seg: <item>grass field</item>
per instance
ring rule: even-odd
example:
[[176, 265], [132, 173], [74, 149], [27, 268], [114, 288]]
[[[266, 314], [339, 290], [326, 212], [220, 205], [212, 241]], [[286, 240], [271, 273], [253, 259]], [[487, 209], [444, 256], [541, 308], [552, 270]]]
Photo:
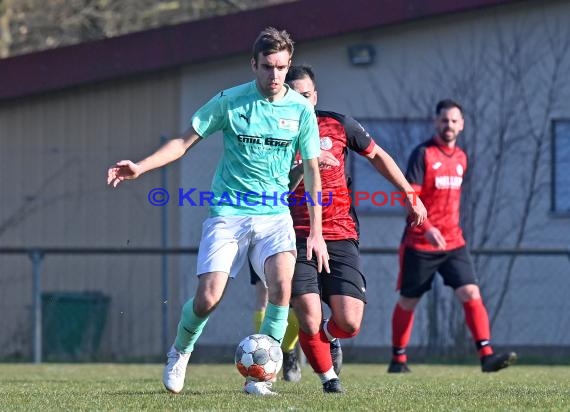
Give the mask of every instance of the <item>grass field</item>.
[[495, 374], [482, 374], [476, 366], [428, 365], [413, 365], [413, 373], [404, 375], [387, 375], [385, 365], [369, 365], [347, 364], [343, 370], [341, 376], [346, 393], [342, 395], [323, 394], [319, 380], [305, 367], [301, 383], [277, 382], [274, 387], [281, 394], [277, 397], [259, 398], [241, 393], [242, 380], [233, 365], [191, 365], [187, 376], [185, 390], [179, 395], [172, 395], [165, 392], [161, 384], [162, 365], [88, 364], [0, 364], [0, 411], [13, 410], [147, 410], [184, 411], [201, 410], [280, 411], [313, 410], [328, 411], [391, 410], [395, 411], [462, 410], [485, 411], [570, 410], [570, 366], [530, 366], [516, 365], [509, 369]]

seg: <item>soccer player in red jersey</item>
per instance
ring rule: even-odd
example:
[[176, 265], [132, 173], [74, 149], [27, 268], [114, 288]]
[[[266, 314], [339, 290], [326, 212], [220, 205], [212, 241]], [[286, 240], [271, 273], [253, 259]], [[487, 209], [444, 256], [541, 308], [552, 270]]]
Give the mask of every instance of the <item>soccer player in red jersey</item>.
[[[305, 237], [310, 230], [309, 216], [304, 210], [303, 201], [306, 191], [303, 180], [302, 163], [293, 168], [290, 175], [292, 195], [289, 200], [297, 241], [297, 259], [293, 280], [291, 303], [299, 322], [299, 341], [308, 361], [321, 380], [325, 393], [336, 393], [344, 391], [334, 369], [330, 346], [335, 340], [351, 338], [358, 334], [363, 316], [365, 301], [366, 282], [362, 269], [359, 253], [359, 237], [358, 222], [348, 195], [350, 181], [345, 172], [345, 161], [349, 149], [366, 157], [376, 169], [402, 192], [406, 193], [405, 203], [413, 226], [421, 225], [426, 218], [426, 209], [392, 158], [378, 146], [362, 126], [352, 118], [338, 113], [316, 110], [321, 144], [321, 155], [319, 159], [322, 185], [322, 210], [323, 234], [329, 255], [330, 273], [319, 272], [315, 258], [308, 260]], [[309, 66], [293, 66], [289, 70], [285, 81], [295, 90], [317, 105], [317, 95], [314, 73]], [[331, 308], [330, 319], [323, 321], [321, 299]]]
[[460, 227], [460, 200], [463, 177], [467, 169], [467, 155], [456, 143], [458, 135], [462, 132], [464, 125], [463, 110], [459, 104], [451, 100], [444, 100], [437, 103], [435, 123], [436, 135], [414, 149], [409, 160], [406, 177], [427, 208], [429, 218], [422, 226], [406, 227], [400, 250], [400, 270], [397, 287], [400, 291], [400, 297], [394, 309], [392, 321], [392, 335], [393, 355], [388, 369], [389, 373], [410, 372], [407, 362], [406, 348], [411, 336], [415, 308], [424, 293], [430, 290], [436, 272], [440, 273], [446, 285], [454, 289], [456, 296], [463, 305], [465, 320], [475, 342], [480, 357], [482, 372], [494, 372], [507, 367], [517, 359], [514, 352], [495, 354], [490, 343], [491, 335], [488, 315], [481, 296], [473, 264]]

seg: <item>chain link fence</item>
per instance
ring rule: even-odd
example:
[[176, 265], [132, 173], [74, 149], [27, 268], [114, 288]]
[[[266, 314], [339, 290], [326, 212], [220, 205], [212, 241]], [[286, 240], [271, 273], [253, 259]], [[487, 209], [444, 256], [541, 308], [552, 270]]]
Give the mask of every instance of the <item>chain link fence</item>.
[[[0, 252], [0, 361], [162, 361], [165, 351], [174, 339], [181, 306], [194, 291], [196, 284], [195, 268], [196, 250], [192, 248], [164, 249], [159, 248], [129, 249], [48, 248], [34, 250], [2, 248]], [[492, 341], [495, 346], [515, 349], [528, 359], [549, 362], [570, 358], [570, 266], [568, 250], [473, 250], [483, 295], [492, 323]], [[356, 338], [343, 342], [347, 360], [381, 362], [388, 362], [391, 343], [391, 315], [398, 296], [395, 290], [398, 262], [397, 250], [390, 248], [364, 248], [362, 252], [367, 284], [367, 305], [361, 332]], [[418, 307], [409, 353], [417, 359], [435, 357], [445, 359], [467, 358], [474, 355], [474, 347], [463, 321], [463, 311], [451, 292], [437, 276], [432, 291], [426, 295]], [[235, 346], [243, 336], [253, 332], [254, 291], [245, 268], [229, 285], [225, 298], [208, 323], [193, 355], [194, 361], [231, 360]]]

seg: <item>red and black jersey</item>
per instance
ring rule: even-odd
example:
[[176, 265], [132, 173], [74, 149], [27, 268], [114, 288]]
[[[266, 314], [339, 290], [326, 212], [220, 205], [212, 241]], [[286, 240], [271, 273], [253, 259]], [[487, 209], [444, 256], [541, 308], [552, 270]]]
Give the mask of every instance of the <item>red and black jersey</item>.
[[465, 242], [460, 225], [460, 209], [461, 187], [464, 175], [467, 169], [467, 157], [464, 151], [457, 146], [453, 148], [440, 145], [433, 138], [416, 147], [410, 157], [407, 170], [406, 177], [412, 186], [419, 189], [421, 199], [427, 209], [429, 222], [419, 227], [406, 227], [403, 244], [415, 249], [432, 251], [439, 250], [425, 239], [424, 234], [427, 229], [433, 226], [440, 230], [446, 241], [446, 250], [451, 250], [463, 246]]
[[[361, 125], [353, 118], [332, 112], [316, 110], [320, 137], [320, 148], [330, 152], [339, 160], [340, 166], [332, 168], [320, 170], [322, 186], [322, 199], [318, 202], [323, 205], [322, 210], [322, 232], [325, 240], [359, 239], [358, 221], [350, 200], [349, 193], [350, 180], [345, 171], [345, 162], [349, 149], [363, 155], [370, 154], [375, 146], [375, 142]], [[290, 208], [297, 237], [304, 238], [308, 236], [310, 231], [310, 220], [306, 204], [300, 204], [306, 190], [302, 181], [296, 189], [290, 200], [297, 205]], [[332, 200], [328, 194], [333, 193]]]

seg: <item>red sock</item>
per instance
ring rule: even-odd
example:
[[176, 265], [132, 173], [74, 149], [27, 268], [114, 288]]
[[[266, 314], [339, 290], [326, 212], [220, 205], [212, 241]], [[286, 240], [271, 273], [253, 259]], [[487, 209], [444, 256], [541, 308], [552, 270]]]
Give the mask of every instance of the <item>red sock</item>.
[[325, 373], [332, 369], [333, 366], [330, 351], [330, 344], [323, 330], [321, 328], [318, 333], [312, 336], [299, 329], [299, 342], [308, 362], [316, 373]]
[[414, 311], [409, 311], [404, 309], [397, 303], [395, 306], [392, 319], [392, 334], [393, 356], [393, 360], [397, 362], [403, 363], [407, 362], [406, 348], [409, 342], [411, 336], [414, 318]]
[[338, 326], [334, 321], [335, 320], [331, 318], [328, 322], [327, 325], [327, 329], [330, 334], [331, 335], [336, 338], [346, 339], [351, 338], [357, 335], [358, 334], [360, 329], [358, 329], [352, 333], [348, 332], [345, 331]]
[[490, 327], [488, 314], [481, 298], [477, 299], [473, 299], [466, 302], [463, 305], [465, 316], [465, 320], [468, 327], [476, 344], [477, 349], [481, 357], [493, 354], [493, 350], [490, 344]]

